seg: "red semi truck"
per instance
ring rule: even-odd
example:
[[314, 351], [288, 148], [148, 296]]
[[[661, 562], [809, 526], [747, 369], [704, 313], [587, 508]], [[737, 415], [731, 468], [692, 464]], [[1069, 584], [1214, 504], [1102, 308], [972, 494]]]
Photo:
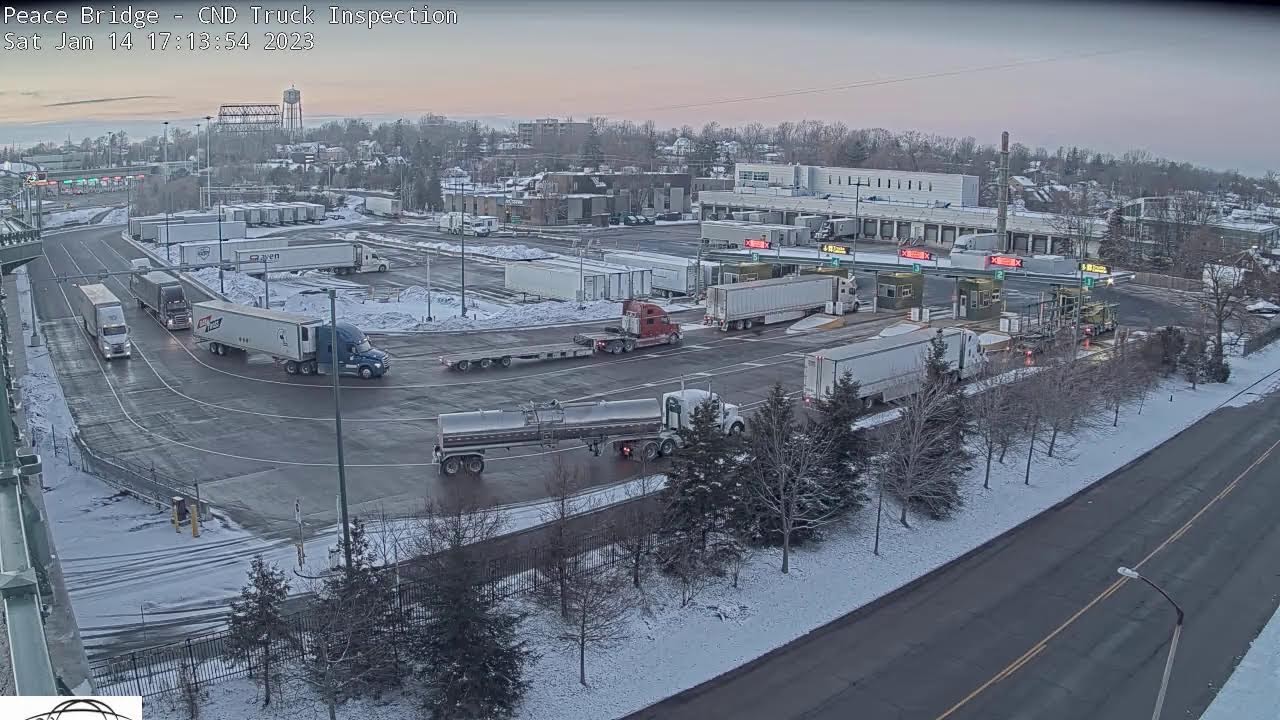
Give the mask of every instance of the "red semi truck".
[[580, 333], [573, 338], [577, 345], [592, 347], [598, 352], [608, 352], [614, 354], [629, 352], [635, 349], [659, 345], [679, 345], [682, 337], [680, 325], [671, 321], [667, 312], [658, 305], [637, 300], [624, 300], [621, 326], [604, 327], [600, 332]]

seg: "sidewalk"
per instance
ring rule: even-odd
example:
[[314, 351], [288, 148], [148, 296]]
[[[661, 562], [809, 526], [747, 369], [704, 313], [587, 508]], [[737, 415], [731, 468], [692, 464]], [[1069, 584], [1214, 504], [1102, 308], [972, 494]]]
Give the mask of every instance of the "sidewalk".
[[[42, 476], [24, 477], [23, 499], [31, 504], [30, 515], [40, 520], [34, 528], [41, 536], [32, 540], [31, 552], [35, 563], [43, 566], [52, 597], [45, 598], [50, 607], [45, 622], [46, 639], [55, 673], [68, 690], [75, 694], [92, 694], [90, 674], [75, 615], [66, 586], [62, 566], [55, 546], [44, 502]], [[9, 338], [13, 356], [15, 382], [26, 374], [28, 352], [45, 352], [44, 347], [30, 348], [30, 292], [24, 267], [16, 273], [3, 278], [4, 299]], [[25, 413], [21, 409], [14, 418], [19, 428], [27, 427]]]

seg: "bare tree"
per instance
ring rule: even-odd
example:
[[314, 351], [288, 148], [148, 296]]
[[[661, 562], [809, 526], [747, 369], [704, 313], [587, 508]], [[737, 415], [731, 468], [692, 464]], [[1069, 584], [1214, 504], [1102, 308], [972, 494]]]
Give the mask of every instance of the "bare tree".
[[1058, 253], [1080, 258], [1087, 258], [1090, 243], [1101, 238], [1104, 232], [1105, 222], [1100, 216], [1095, 206], [1097, 198], [1088, 183], [1083, 183], [1077, 191], [1056, 192], [1052, 205], [1054, 213], [1049, 221], [1057, 235], [1067, 238], [1072, 245], [1067, 252]]
[[655, 536], [661, 524], [661, 512], [657, 499], [653, 496], [660, 486], [659, 478], [651, 475], [644, 467], [639, 478], [630, 482], [625, 491], [626, 498], [621, 509], [622, 517], [618, 525], [618, 544], [625, 552], [633, 586], [637, 589], [641, 589], [648, 556], [654, 551]]
[[579, 494], [585, 485], [580, 470], [567, 465], [562, 456], [556, 455], [545, 485], [549, 501], [539, 510], [539, 516], [544, 528], [546, 540], [543, 546], [544, 555], [539, 570], [552, 579], [562, 618], [569, 618], [568, 587], [571, 561], [578, 551], [579, 541], [572, 529], [572, 523], [575, 517], [594, 509], [599, 505], [593, 496]]
[[1116, 343], [1108, 358], [1098, 366], [1094, 381], [1102, 406], [1111, 416], [1111, 427], [1118, 427], [1119, 414], [1123, 407], [1135, 401], [1140, 402], [1151, 389], [1157, 378], [1157, 369], [1145, 361], [1141, 347], [1123, 333], [1117, 333]]
[[1213, 363], [1219, 365], [1224, 362], [1224, 333], [1227, 323], [1240, 317], [1244, 311], [1243, 301], [1246, 293], [1246, 285], [1244, 281], [1245, 271], [1237, 262], [1227, 264], [1219, 263], [1204, 263], [1202, 273], [1203, 285], [1199, 300], [1204, 311], [1213, 324], [1214, 340], [1211, 352]]
[[629, 615], [634, 605], [633, 599], [625, 587], [626, 579], [609, 569], [595, 572], [581, 566], [579, 558], [572, 560], [567, 586], [569, 614], [552, 638], [577, 649], [579, 665], [579, 680], [582, 685], [587, 686], [586, 655], [589, 648], [607, 649], [628, 638]]
[[1012, 383], [1017, 381], [1018, 377], [1008, 378], [999, 375], [994, 365], [988, 365], [969, 400], [973, 435], [979, 451], [985, 460], [983, 489], [988, 489], [992, 464], [997, 452], [1006, 446], [1017, 432], [1017, 419], [1014, 410]]
[[884, 489], [897, 497], [901, 506], [899, 522], [909, 528], [908, 511], [912, 504], [927, 507], [935, 501], [950, 501], [954, 490], [951, 484], [950, 458], [935, 452], [935, 448], [947, 442], [950, 431], [945, 422], [953, 408], [953, 399], [946, 385], [922, 382], [923, 388], [904, 401], [900, 420], [887, 424], [881, 435], [881, 482]]
[[748, 466], [747, 488], [758, 511], [767, 516], [780, 530], [782, 545], [781, 572], [788, 573], [793, 533], [818, 528], [838, 518], [847, 507], [841, 492], [843, 479], [829, 467], [832, 444], [830, 432], [812, 423], [802, 431], [788, 423], [769, 423], [763, 427], [753, 421], [751, 445], [754, 459]]

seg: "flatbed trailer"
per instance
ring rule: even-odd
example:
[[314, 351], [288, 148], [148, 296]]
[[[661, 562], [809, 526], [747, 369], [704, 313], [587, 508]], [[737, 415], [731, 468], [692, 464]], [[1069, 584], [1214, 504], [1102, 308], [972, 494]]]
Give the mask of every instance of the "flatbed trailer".
[[465, 372], [476, 366], [485, 369], [495, 366], [507, 368], [514, 359], [529, 360], [542, 360], [586, 357], [594, 354], [594, 347], [587, 347], [574, 343], [551, 344], [483, 349], [440, 356], [440, 363], [453, 370]]

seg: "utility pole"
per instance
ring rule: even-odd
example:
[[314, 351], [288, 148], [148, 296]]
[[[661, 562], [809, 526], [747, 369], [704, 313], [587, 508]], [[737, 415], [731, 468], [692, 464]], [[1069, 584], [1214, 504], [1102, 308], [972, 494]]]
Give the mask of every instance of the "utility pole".
[[859, 237], [862, 233], [863, 227], [860, 215], [860, 197], [861, 187], [870, 187], [869, 178], [864, 182], [864, 178], [859, 178], [856, 184], [855, 209], [855, 218], [856, 226], [852, 244], [851, 259], [856, 269], [856, 244]]
[[426, 284], [427, 296], [427, 315], [426, 320], [429, 322], [433, 321], [432, 306], [431, 264], [431, 255], [429, 252], [426, 256], [427, 276]]
[[461, 199], [461, 211], [459, 231], [461, 239], [461, 317], [465, 318], [468, 316], [466, 300], [465, 252], [466, 235], [465, 226], [466, 201], [465, 196], [465, 183], [459, 180], [460, 193]]
[[329, 332], [331, 355], [331, 374], [333, 379], [334, 409], [339, 483], [340, 517], [342, 528], [342, 541], [346, 572], [350, 573], [353, 566], [350, 532], [341, 418], [341, 408], [338, 353], [338, 340], [336, 322], [336, 289], [330, 287], [328, 291], [331, 313], [331, 321]]
[[997, 219], [997, 231], [999, 246], [1005, 252], [1012, 250], [1007, 241], [1008, 191], [1009, 153], [1009, 132], [1003, 131], [1001, 138], [1000, 163], [998, 176]]
[[171, 204], [168, 184], [169, 178], [167, 163], [167, 130], [169, 125], [169, 121], [164, 121], [163, 139], [162, 146], [162, 175], [164, 183], [165, 209], [165, 227], [166, 257], [168, 257], [168, 246], [170, 242], [169, 233]]

